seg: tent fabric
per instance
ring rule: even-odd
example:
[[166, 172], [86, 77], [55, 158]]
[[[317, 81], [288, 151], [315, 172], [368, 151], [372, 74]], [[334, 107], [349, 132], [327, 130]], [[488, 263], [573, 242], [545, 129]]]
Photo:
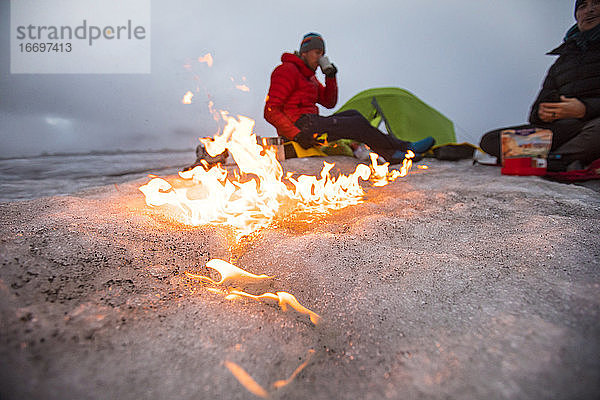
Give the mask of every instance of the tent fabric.
[[336, 113], [351, 109], [358, 111], [377, 128], [383, 119], [389, 133], [402, 140], [409, 141], [417, 141], [431, 135], [435, 139], [438, 146], [456, 142], [456, 138], [453, 123], [439, 112], [422, 101], [414, 95], [406, 90], [394, 87], [383, 87], [370, 89], [360, 92], [343, 105]]

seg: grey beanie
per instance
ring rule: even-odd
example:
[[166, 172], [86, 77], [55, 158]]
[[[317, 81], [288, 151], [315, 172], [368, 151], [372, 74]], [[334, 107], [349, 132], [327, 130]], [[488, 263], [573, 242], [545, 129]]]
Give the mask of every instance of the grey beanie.
[[312, 32], [305, 35], [304, 36], [300, 44], [299, 54], [315, 49], [321, 49], [325, 54], [325, 46], [324, 41], [321, 35], [317, 33]]

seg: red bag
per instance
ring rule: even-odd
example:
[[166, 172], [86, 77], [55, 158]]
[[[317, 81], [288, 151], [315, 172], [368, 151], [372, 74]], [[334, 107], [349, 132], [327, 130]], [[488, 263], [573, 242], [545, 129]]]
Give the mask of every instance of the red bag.
[[554, 180], [567, 183], [570, 182], [586, 181], [587, 180], [600, 179], [600, 159], [597, 159], [590, 164], [587, 169], [569, 171], [565, 172], [547, 172], [546, 177]]

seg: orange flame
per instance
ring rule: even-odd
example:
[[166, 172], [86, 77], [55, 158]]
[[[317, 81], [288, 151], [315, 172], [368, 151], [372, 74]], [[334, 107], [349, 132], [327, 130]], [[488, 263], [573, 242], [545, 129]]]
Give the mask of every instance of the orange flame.
[[308, 355], [306, 359], [291, 375], [288, 379], [284, 380], [279, 380], [273, 383], [272, 386], [277, 389], [286, 386], [293, 381], [298, 374], [307, 366], [310, 361], [310, 360], [315, 352], [312, 348], [308, 351]]
[[191, 91], [187, 91], [183, 97], [182, 102], [184, 104], [190, 104], [192, 103], [192, 99], [194, 95]]
[[216, 285], [223, 285], [235, 280], [258, 280], [271, 279], [271, 276], [264, 275], [255, 275], [233, 265], [221, 259], [212, 259], [206, 263], [206, 267], [213, 269], [219, 272], [222, 278], [218, 281], [215, 281], [207, 277], [186, 272], [185, 274], [191, 278], [207, 282]]
[[[258, 383], [250, 375], [245, 369], [232, 361], [225, 361], [225, 365], [231, 373], [248, 391], [254, 395], [266, 399], [270, 394]], [[290, 384], [307, 365], [315, 352], [313, 349], [309, 349], [306, 358], [303, 363], [298, 366], [287, 379], [283, 379], [273, 382], [272, 387], [276, 389], [280, 389]]]
[[246, 80], [246, 77], [244, 76], [243, 75], [242, 80], [244, 83], [239, 84], [235, 84], [235, 80], [234, 77], [230, 77], [231, 82], [234, 83], [235, 88], [242, 91], [247, 92], [251, 91], [250, 90], [250, 88], [245, 84]]
[[212, 67], [213, 63], [213, 58], [211, 54], [209, 53], [205, 54], [205, 55], [198, 58], [198, 62], [202, 63], [206, 63], [209, 67]]
[[415, 155], [412, 151], [408, 150], [405, 158], [400, 169], [400, 177], [405, 177], [410, 171], [412, 167], [412, 159]]
[[[225, 299], [232, 300], [245, 297], [259, 301], [268, 299], [277, 301], [284, 312], [287, 311], [288, 306], [292, 308], [301, 314], [308, 315], [312, 323], [316, 325], [320, 322], [321, 317], [317, 314], [300, 304], [296, 297], [287, 292], [276, 292], [276, 294], [268, 292], [260, 295], [254, 295], [238, 289], [227, 289], [207, 288], [211, 292], [225, 295]], [[191, 278], [208, 284], [217, 285], [223, 285], [228, 284], [233, 281], [238, 282], [254, 282], [274, 278], [266, 275], [258, 275], [250, 273], [232, 264], [220, 259], [213, 259], [206, 263], [206, 267], [216, 270], [221, 275], [221, 279], [217, 281], [205, 276], [191, 273], [186, 271], [185, 275]]]
[[[251, 377], [249, 373], [245, 371], [242, 367], [235, 363], [230, 361], [225, 361], [225, 365], [234, 376], [248, 391], [257, 396], [262, 398], [266, 398], [270, 395], [266, 390]], [[309, 363], [315, 351], [313, 349], [309, 349], [306, 359], [300, 366], [298, 366], [288, 378], [284, 380], [279, 380], [270, 385], [276, 390], [286, 386], [292, 382], [296, 377]]]
[[278, 301], [281, 308], [284, 312], [287, 311], [288, 306], [302, 314], [308, 315], [312, 323], [316, 325], [321, 321], [321, 317], [317, 314], [300, 304], [296, 297], [287, 292], [277, 292], [274, 294], [269, 292], [258, 295], [253, 295], [243, 291], [235, 289], [231, 289], [226, 297], [226, 299], [232, 300], [241, 297], [251, 298], [257, 300], [270, 299]]
[[225, 365], [236, 378], [248, 391], [257, 396], [263, 398], [267, 398], [268, 394], [266, 390], [259, 384], [241, 367], [235, 363], [229, 361], [225, 361]]
[[[184, 187], [174, 187], [164, 179], [155, 178], [139, 188], [146, 196], [146, 203], [150, 206], [170, 206], [176, 213], [175, 218], [188, 225], [221, 224], [233, 227], [238, 237], [247, 235], [270, 224], [284, 203], [303, 211], [323, 213], [361, 203], [365, 194], [359, 180], [372, 180], [375, 186], [382, 186], [409, 173], [414, 155], [410, 150], [400, 170], [388, 171], [388, 164], [378, 165], [377, 155], [371, 154], [371, 167], [360, 163], [350, 175], [342, 174], [335, 179], [330, 173], [335, 164], [325, 162], [321, 173], [317, 176], [301, 175], [294, 179], [291, 175], [285, 176], [291, 188], [284, 183], [283, 169], [277, 158], [276, 148], [272, 146], [264, 147], [258, 144], [253, 130], [254, 120], [241, 116], [236, 119], [221, 110], [220, 115], [227, 123], [222, 132], [211, 138], [200, 138], [209, 155], [216, 156], [228, 150], [239, 168], [242, 176], [229, 176], [229, 172], [220, 165], [209, 168], [207, 164], [178, 174], [182, 179], [191, 183]], [[212, 101], [208, 107], [214, 111]]]
[[389, 171], [387, 162], [381, 165], [378, 165], [378, 155], [374, 153], [369, 154], [371, 161], [371, 169], [372, 173], [371, 180], [373, 181], [373, 185], [377, 187], [384, 186], [400, 177], [406, 176], [409, 172], [412, 166], [412, 159], [415, 155], [410, 149], [407, 153], [399, 170], [395, 170]]
[[210, 99], [208, 105], [209, 111], [213, 117], [213, 119], [217, 122], [219, 122], [221, 118], [220, 114], [214, 107], [214, 102], [211, 100]]

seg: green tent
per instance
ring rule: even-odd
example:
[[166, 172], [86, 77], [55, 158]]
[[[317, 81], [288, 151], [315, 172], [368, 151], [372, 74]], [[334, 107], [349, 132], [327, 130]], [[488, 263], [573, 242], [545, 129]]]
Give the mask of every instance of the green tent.
[[399, 88], [392, 87], [376, 88], [366, 90], [356, 95], [343, 105], [336, 113], [350, 109], [356, 109], [377, 128], [383, 120], [388, 132], [400, 139], [408, 141], [416, 141], [431, 136], [435, 138], [437, 146], [456, 142], [456, 138], [453, 123], [443, 115], [423, 102], [410, 92]]

